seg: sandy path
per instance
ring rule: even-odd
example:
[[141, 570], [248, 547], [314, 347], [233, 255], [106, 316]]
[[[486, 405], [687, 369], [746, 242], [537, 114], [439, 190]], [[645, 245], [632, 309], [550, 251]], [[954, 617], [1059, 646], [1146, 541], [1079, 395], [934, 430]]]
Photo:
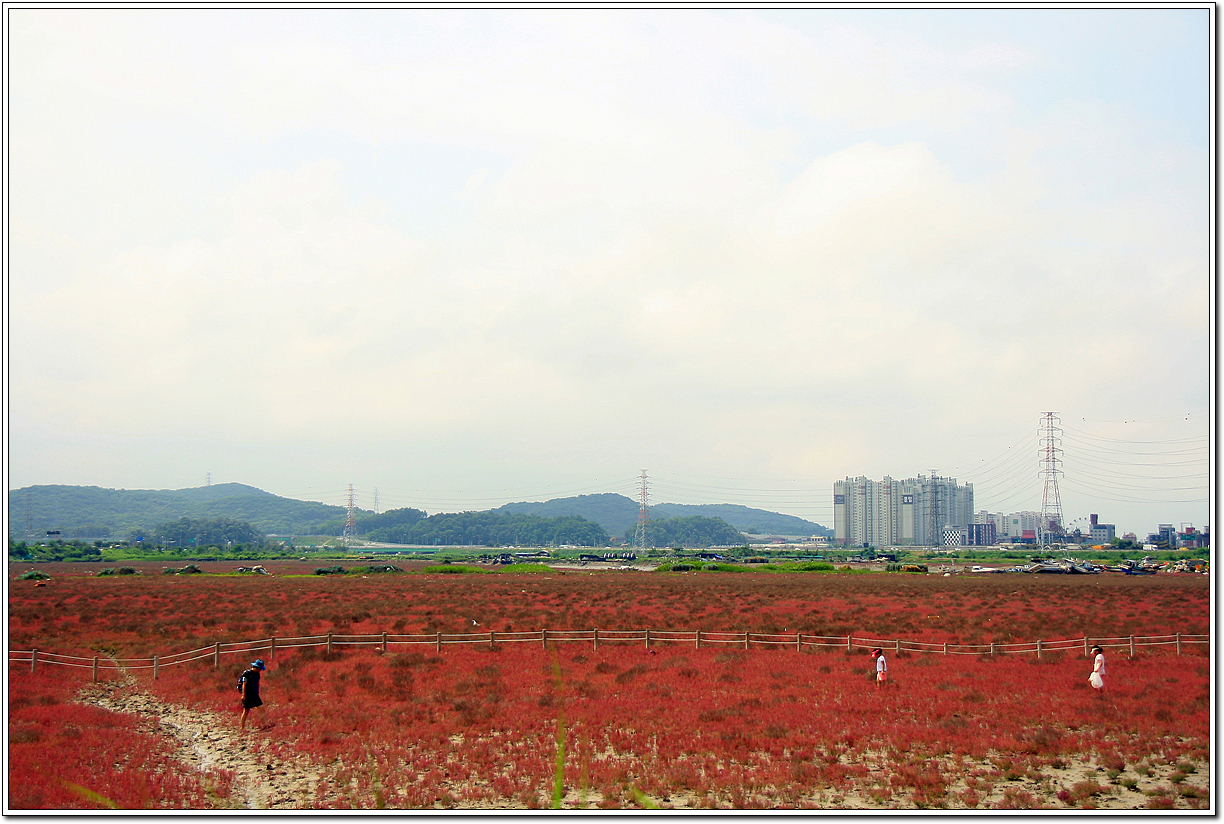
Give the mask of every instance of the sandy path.
[[258, 723], [250, 724], [246, 733], [240, 733], [233, 719], [210, 712], [166, 703], [146, 693], [136, 691], [134, 678], [90, 684], [78, 696], [78, 700], [114, 711], [134, 714], [153, 723], [155, 732], [172, 739], [176, 747], [176, 757], [189, 769], [197, 771], [226, 770], [234, 775], [230, 799], [218, 802], [221, 807], [256, 809], [299, 809], [311, 807], [319, 781], [317, 771], [304, 761], [289, 762], [267, 753], [251, 751], [260, 734]]

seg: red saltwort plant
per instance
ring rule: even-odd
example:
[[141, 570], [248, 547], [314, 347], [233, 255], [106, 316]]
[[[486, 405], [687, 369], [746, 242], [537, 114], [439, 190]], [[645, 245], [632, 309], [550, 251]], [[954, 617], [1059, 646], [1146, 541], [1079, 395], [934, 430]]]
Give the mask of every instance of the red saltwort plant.
[[157, 731], [155, 725], [129, 715], [75, 702], [73, 697], [88, 682], [87, 670], [45, 666], [31, 674], [27, 666], [10, 672], [8, 684], [8, 809], [13, 810], [44, 809], [169, 808], [188, 809], [224, 805], [230, 794], [233, 777], [227, 770], [209, 770], [202, 773], [185, 770], [174, 757], [173, 747]]
[[[609, 808], [682, 797], [708, 807], [835, 807], [853, 792], [882, 804], [974, 807], [1010, 777], [1043, 774], [1080, 757], [1134, 769], [1135, 765], [1206, 759], [1209, 742], [1209, 668], [1200, 648], [1179, 656], [1157, 647], [1131, 660], [1114, 651], [1105, 698], [1091, 693], [1085, 660], [1073, 654], [974, 656], [900, 653], [889, 657], [894, 684], [881, 692], [869, 681], [870, 658], [837, 650], [743, 650], [715, 647], [561, 644], [548, 654], [536, 644], [398, 647], [278, 650], [264, 678], [263, 747], [313, 757], [326, 778], [319, 805], [336, 807], [549, 806], [559, 777], [567, 806], [588, 799]], [[867, 636], [959, 644], [1208, 632], [1208, 591], [1202, 577], [1094, 578], [984, 577], [576, 574], [534, 575], [232, 578], [143, 575], [108, 579], [56, 577], [48, 588], [10, 586], [10, 644], [62, 651], [87, 647], [129, 658], [260, 637], [320, 633], [410, 633], [558, 629], [693, 629]], [[218, 672], [208, 660], [136, 674], [141, 686], [164, 699], [238, 716], [233, 683], [245, 660], [226, 658]], [[157, 805], [154, 795], [112, 789], [105, 775], [84, 774], [85, 785], [122, 806]], [[1052, 787], [1046, 794], [1010, 788], [998, 805], [1061, 805]], [[11, 685], [23, 684], [28, 674], [10, 664]], [[45, 666], [31, 680], [61, 675]]]

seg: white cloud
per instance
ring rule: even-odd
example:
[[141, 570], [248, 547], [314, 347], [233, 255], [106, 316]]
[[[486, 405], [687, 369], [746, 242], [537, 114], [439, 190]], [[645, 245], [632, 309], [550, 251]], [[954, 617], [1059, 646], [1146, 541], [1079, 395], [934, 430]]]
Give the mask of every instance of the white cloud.
[[[97, 12], [14, 10], [12, 31], [11, 332], [13, 435], [30, 431], [266, 444], [261, 454], [311, 472], [298, 450], [364, 449], [399, 479], [407, 462], [441, 477], [610, 473], [660, 460], [696, 474], [749, 466], [809, 477], [839, 477], [894, 458], [893, 474], [927, 470], [941, 452], [982, 448], [960, 436], [984, 427], [982, 396], [1027, 399], [989, 411], [991, 428], [1032, 428], [1028, 397], [1056, 403], [1089, 379], [1140, 399], [1154, 372], [1182, 384], [1201, 367], [1190, 343], [1206, 339], [1205, 143], [1196, 135], [1156, 140], [1127, 106], [1022, 87], [1022, 78], [1083, 72], [1033, 36], [943, 38], [878, 26], [867, 16], [768, 18], [751, 14], [433, 11], [276, 13], [222, 10]], [[31, 458], [16, 462], [18, 483], [73, 470]], [[1113, 332], [1181, 321], [1177, 341]], [[430, 159], [408, 173], [387, 159], [417, 152]], [[52, 397], [91, 398], [91, 403], [46, 407]], [[332, 453], [318, 465], [350, 465]]]

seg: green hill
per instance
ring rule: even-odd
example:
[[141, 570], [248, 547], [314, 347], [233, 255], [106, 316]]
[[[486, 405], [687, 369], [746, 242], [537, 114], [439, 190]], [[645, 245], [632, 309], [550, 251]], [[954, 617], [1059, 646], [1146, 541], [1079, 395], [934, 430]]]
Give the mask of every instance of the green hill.
[[549, 517], [556, 517], [576, 515], [598, 524], [610, 535], [619, 535], [637, 524], [639, 507], [635, 501], [623, 495], [612, 493], [603, 493], [548, 500], [544, 502], [522, 502], [506, 504], [493, 511]]
[[732, 504], [685, 505], [681, 504], [661, 503], [651, 507], [651, 512], [663, 517], [676, 518], [698, 516], [721, 519], [742, 532], [750, 534], [808, 537], [816, 535], [833, 535], [833, 530], [798, 517]]
[[186, 517], [194, 519], [223, 517], [246, 522], [266, 533], [287, 535], [314, 534], [318, 524], [338, 518], [343, 521], [346, 511], [344, 507], [284, 498], [244, 484], [229, 483], [179, 490], [119, 490], [88, 486], [39, 485], [8, 491], [9, 536], [19, 540], [25, 537], [28, 522], [33, 537], [42, 537], [50, 530], [59, 530], [63, 539], [101, 540], [122, 540], [152, 532], [157, 526]]
[[[695, 516], [721, 519], [739, 531], [751, 534], [794, 536], [831, 535], [833, 531], [816, 523], [793, 516], [731, 504], [691, 505], [660, 503], [649, 506], [652, 517], [667, 518], [685, 518]], [[507, 504], [499, 508], [500, 511], [549, 516], [577, 515], [599, 524], [611, 535], [620, 535], [637, 525], [639, 505], [632, 499], [614, 492], [555, 499], [544, 502], [523, 502]]]
[[[12, 490], [8, 492], [9, 536], [17, 540], [26, 538], [27, 516], [32, 537], [41, 537], [51, 530], [59, 530], [62, 539], [97, 540], [124, 540], [151, 533], [161, 525], [184, 518], [197, 519], [227, 518], [248, 523], [265, 534], [286, 535], [341, 534], [347, 513], [345, 507], [285, 498], [237, 482], [177, 490], [120, 490], [89, 486], [41, 485]], [[496, 509], [492, 513], [533, 515], [544, 518], [580, 517], [599, 525], [608, 535], [621, 535], [637, 526], [638, 503], [622, 494], [606, 493], [532, 502], [510, 503]], [[738, 505], [686, 505], [662, 503], [650, 506], [653, 519], [679, 519], [697, 516], [722, 520], [741, 532], [752, 534], [800, 536], [831, 534], [828, 528], [796, 517]], [[427, 518], [424, 511], [407, 508], [379, 514], [359, 510], [356, 514], [358, 534], [372, 533], [394, 527], [409, 527]]]

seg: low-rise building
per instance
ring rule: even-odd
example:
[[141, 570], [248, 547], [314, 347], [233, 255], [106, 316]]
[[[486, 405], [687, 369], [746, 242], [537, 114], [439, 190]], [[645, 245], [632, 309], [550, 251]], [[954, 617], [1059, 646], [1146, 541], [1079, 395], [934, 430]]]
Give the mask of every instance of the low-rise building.
[[1089, 540], [1095, 545], [1112, 543], [1115, 537], [1115, 524], [1103, 524], [1098, 522], [1098, 515], [1094, 513], [1090, 515]]

